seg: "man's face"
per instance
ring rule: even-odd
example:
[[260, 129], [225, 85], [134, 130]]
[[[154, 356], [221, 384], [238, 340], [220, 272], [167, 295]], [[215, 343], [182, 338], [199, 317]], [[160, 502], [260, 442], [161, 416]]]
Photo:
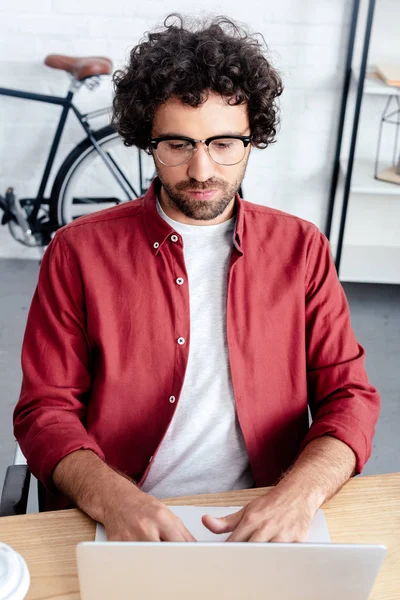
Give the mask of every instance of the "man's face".
[[[167, 166], [162, 164], [153, 152], [157, 173], [162, 185], [161, 194], [161, 204], [169, 216], [184, 223], [205, 224], [222, 222], [232, 216], [233, 212], [235, 195], [244, 177], [250, 151], [250, 145], [246, 148], [243, 160], [238, 164], [231, 166], [223, 166], [214, 162], [210, 157], [204, 144], [197, 144], [197, 150], [186, 164], [179, 166]], [[178, 98], [172, 98], [157, 109], [153, 122], [152, 137], [180, 135], [195, 139], [204, 139], [217, 135], [251, 135], [246, 105], [230, 106], [219, 94], [210, 94], [206, 102], [196, 108], [183, 104]], [[208, 192], [205, 197], [204, 192]]]

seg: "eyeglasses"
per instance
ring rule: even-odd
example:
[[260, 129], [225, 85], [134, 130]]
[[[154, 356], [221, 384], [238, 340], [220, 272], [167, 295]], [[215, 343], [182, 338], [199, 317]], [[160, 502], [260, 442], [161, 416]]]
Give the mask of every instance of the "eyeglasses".
[[213, 136], [203, 140], [198, 140], [182, 136], [150, 138], [149, 142], [159, 161], [166, 166], [181, 166], [189, 162], [198, 148], [197, 144], [205, 144], [206, 150], [209, 156], [215, 163], [225, 166], [232, 166], [241, 162], [245, 156], [247, 147], [251, 141], [251, 136], [247, 136], [225, 135], [226, 136]]

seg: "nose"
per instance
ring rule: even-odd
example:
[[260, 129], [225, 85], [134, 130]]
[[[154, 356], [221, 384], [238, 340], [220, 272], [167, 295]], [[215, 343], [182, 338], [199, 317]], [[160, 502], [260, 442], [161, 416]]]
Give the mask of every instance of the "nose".
[[200, 182], [204, 182], [213, 177], [215, 173], [215, 165], [209, 156], [205, 144], [198, 144], [197, 148], [188, 164], [187, 173], [189, 177], [195, 180]]

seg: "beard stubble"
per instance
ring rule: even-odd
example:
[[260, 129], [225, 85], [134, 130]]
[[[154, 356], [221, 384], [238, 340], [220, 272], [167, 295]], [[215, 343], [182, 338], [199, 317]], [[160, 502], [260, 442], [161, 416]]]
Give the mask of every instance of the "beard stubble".
[[[212, 178], [204, 182], [200, 182], [194, 179], [191, 179], [179, 182], [173, 186], [169, 185], [160, 174], [157, 168], [157, 173], [158, 177], [167, 195], [167, 201], [171, 208], [178, 210], [187, 217], [194, 220], [210, 221], [215, 219], [222, 214], [235, 196], [239, 189], [244, 178], [248, 161], [246, 161], [241, 172], [234, 183], [230, 184], [224, 180], [216, 178]], [[185, 194], [185, 190], [200, 191], [212, 190], [213, 189], [224, 191], [219, 199], [213, 200], [198, 200], [190, 198]]]

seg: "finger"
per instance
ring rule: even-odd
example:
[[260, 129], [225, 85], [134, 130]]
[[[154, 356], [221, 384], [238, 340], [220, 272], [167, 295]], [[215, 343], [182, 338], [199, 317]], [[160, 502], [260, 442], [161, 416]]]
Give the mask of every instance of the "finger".
[[181, 529], [181, 532], [184, 538], [184, 541], [189, 542], [197, 542], [197, 540], [183, 525], [183, 529]]
[[143, 531], [129, 531], [129, 530], [109, 532], [106, 529], [107, 541], [145, 541], [158, 542], [160, 541], [160, 537], [156, 528], [151, 530]]
[[307, 535], [290, 534], [290, 533], [286, 534], [282, 533], [272, 537], [269, 541], [275, 543], [301, 543], [306, 541], [307, 537]]
[[249, 521], [248, 519], [242, 519], [241, 523], [236, 527], [226, 541], [229, 542], [247, 542], [254, 533], [261, 528], [261, 524], [258, 522], [253, 520]]
[[210, 515], [206, 514], [202, 516], [202, 522], [204, 526], [214, 533], [218, 534], [231, 532], [237, 527], [241, 520], [244, 512], [244, 508], [230, 515], [222, 517], [213, 517]]
[[229, 542], [245, 542], [249, 541], [250, 537], [254, 533], [254, 529], [247, 526], [247, 527], [239, 525], [231, 534], [227, 539], [226, 541]]
[[248, 542], [257, 542], [255, 543], [269, 542], [268, 537], [268, 535], [263, 531], [255, 531], [249, 538]]
[[180, 529], [174, 525], [169, 526], [164, 526], [162, 530], [160, 530], [160, 536], [162, 541], [169, 542], [184, 542], [186, 541], [184, 536]]
[[183, 522], [180, 518], [174, 515], [173, 514], [177, 529], [178, 528], [182, 535], [184, 539], [184, 541], [189, 542], [197, 542], [197, 541], [190, 532], [185, 526]]
[[[146, 531], [141, 533], [140, 537], [136, 538], [138, 542], [139, 541], [158, 542], [162, 541], [159, 532], [156, 527], [155, 529], [149, 530]], [[133, 538], [132, 541], [134, 541]]]
[[270, 534], [266, 531], [261, 529], [256, 531], [252, 534], [248, 540], [248, 542], [261, 543], [265, 543], [271, 541], [270, 538]]

